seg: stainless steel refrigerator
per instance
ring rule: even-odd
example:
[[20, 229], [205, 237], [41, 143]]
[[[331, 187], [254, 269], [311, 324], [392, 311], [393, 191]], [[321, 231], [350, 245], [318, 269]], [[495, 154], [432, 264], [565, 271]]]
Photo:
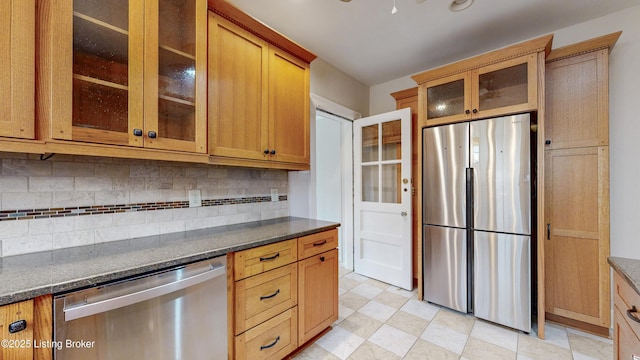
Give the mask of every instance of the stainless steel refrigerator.
[[426, 128], [423, 132], [423, 155], [424, 297], [428, 301], [463, 312], [474, 313], [476, 317], [528, 332], [531, 328], [531, 199], [530, 114], [516, 115]]

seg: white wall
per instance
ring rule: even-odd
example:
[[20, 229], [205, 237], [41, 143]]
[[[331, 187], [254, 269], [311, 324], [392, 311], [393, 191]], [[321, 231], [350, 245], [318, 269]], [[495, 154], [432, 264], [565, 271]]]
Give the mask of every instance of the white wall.
[[369, 88], [365, 85], [319, 58], [317, 58], [311, 64], [310, 92], [314, 94], [356, 111], [366, 117], [369, 110]]
[[[636, 104], [640, 99], [640, 9], [640, 5], [622, 11], [566, 28], [554, 32], [553, 48], [560, 47], [621, 30], [622, 34], [611, 54], [609, 71], [610, 77], [610, 199], [611, 255], [636, 259], [640, 259], [640, 237], [636, 228], [640, 219], [640, 192], [637, 187], [640, 171], [639, 151], [636, 147], [640, 133], [640, 123]], [[410, 77], [405, 77], [371, 87], [370, 92], [370, 115], [395, 110], [395, 102], [389, 93], [416, 86]]]

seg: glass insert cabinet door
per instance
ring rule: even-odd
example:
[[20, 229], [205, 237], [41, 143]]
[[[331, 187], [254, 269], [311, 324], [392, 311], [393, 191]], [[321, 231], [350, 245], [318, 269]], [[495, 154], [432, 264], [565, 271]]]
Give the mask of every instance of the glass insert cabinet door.
[[145, 40], [145, 107], [145, 146], [188, 151], [206, 152], [206, 131], [203, 120], [206, 110], [205, 88], [206, 84], [206, 39], [207, 5], [205, 0], [160, 0], [145, 2], [146, 27], [149, 35]]
[[72, 11], [73, 54], [72, 87], [72, 123], [74, 140], [142, 146], [142, 138], [138, 139], [131, 133], [134, 128], [142, 128], [143, 116], [142, 100], [143, 90], [143, 20], [131, 21], [137, 17], [143, 16], [144, 6], [142, 2], [119, 0], [73, 0]]
[[401, 129], [401, 121], [397, 120], [388, 122], [362, 127], [362, 202], [401, 203], [402, 199], [402, 189], [401, 178], [402, 174]]
[[[70, 140], [206, 153], [206, 38], [207, 0], [43, 0], [52, 11], [52, 43], [62, 42], [73, 46], [56, 46], [51, 49], [51, 85], [51, 91], [60, 91], [59, 99], [63, 102], [69, 101], [68, 110], [52, 111], [52, 137]], [[72, 86], [67, 90], [65, 81], [71, 74]], [[72, 55], [72, 64], [66, 64], [67, 54]], [[62, 86], [56, 86], [56, 81], [61, 82]], [[57, 106], [54, 98], [52, 108]]]
[[443, 118], [453, 121], [468, 118], [470, 113], [471, 103], [470, 92], [471, 94], [470, 76], [470, 72], [453, 75], [442, 79], [431, 81], [426, 84], [426, 116], [427, 120], [437, 120]]

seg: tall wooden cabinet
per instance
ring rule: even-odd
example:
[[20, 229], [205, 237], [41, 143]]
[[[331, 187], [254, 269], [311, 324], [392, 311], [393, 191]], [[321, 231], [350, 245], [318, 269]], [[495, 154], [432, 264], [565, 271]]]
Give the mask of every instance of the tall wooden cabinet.
[[616, 33], [552, 51], [546, 63], [546, 98], [544, 180], [545, 213], [544, 222], [546, 229], [544, 233], [546, 318], [569, 325], [608, 335], [611, 315], [610, 276], [607, 260], [609, 253], [609, 204], [608, 55], [621, 33]]
[[12, 1], [8, 0], [1, 0], [0, 5], [0, 64], [4, 64], [0, 68], [0, 120], [0, 137], [8, 137], [34, 139], [34, 130], [35, 124], [34, 119], [35, 107], [34, 103], [35, 81], [35, 48], [30, 45], [35, 43], [35, 0]]
[[11, 360], [50, 360], [54, 357], [51, 345], [53, 333], [52, 310], [53, 304], [51, 295], [45, 295], [36, 298], [6, 305], [0, 307], [0, 339], [4, 342], [0, 348], [0, 359]]
[[38, 0], [39, 43], [37, 109], [39, 138], [131, 146], [206, 153], [206, 84], [207, 0], [129, 1], [100, 1], [88, 0], [70, 1]]
[[209, 95], [209, 152], [214, 162], [236, 165], [294, 169], [306, 169], [309, 165], [310, 63], [315, 56], [263, 25], [245, 16], [224, 0], [211, 1], [214, 10], [209, 16]]
[[421, 240], [420, 236], [422, 224], [421, 214], [422, 198], [422, 178], [421, 165], [418, 160], [420, 152], [422, 148], [422, 129], [419, 125], [418, 120], [418, 87], [408, 89], [392, 93], [391, 95], [396, 101], [396, 109], [400, 109], [408, 107], [411, 109], [412, 122], [412, 171], [413, 175], [412, 184], [412, 219], [413, 239], [412, 243], [413, 259], [413, 273], [414, 283], [421, 282], [422, 276], [422, 272], [418, 266], [422, 251]]

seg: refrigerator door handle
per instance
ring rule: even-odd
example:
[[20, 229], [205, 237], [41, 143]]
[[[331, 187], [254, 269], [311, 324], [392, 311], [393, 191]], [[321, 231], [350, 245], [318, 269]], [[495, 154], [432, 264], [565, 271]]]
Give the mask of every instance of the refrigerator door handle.
[[474, 213], [473, 211], [474, 207], [474, 181], [475, 183], [474, 174], [475, 168], [466, 168], [466, 200], [467, 198], [466, 207], [466, 222], [467, 228], [474, 228]]

